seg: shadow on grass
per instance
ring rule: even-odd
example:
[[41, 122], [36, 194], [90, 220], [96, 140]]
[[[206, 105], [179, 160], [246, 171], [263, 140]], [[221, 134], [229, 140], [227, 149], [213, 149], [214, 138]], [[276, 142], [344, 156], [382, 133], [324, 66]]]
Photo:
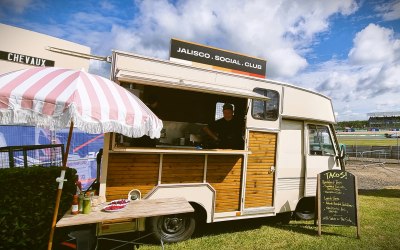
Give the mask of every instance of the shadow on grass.
[[[314, 236], [318, 236], [318, 227], [313, 224], [309, 224], [301, 223], [295, 222], [297, 223], [291, 223], [288, 225], [277, 225], [273, 227], [293, 232], [306, 235]], [[350, 236], [340, 233], [327, 232], [326, 229], [330, 227], [340, 227], [336, 225], [322, 225], [322, 229], [321, 230], [323, 235], [337, 236], [349, 238], [355, 238], [352, 236]]]
[[[317, 228], [314, 224], [301, 221], [292, 221], [288, 224], [282, 224], [274, 217], [270, 217], [266, 218], [244, 219], [243, 220], [219, 222], [215, 223], [200, 225], [202, 226], [197, 228], [191, 239], [199, 238], [207, 236], [222, 235], [240, 232], [252, 231], [253, 230], [260, 229], [264, 226], [300, 234], [314, 236], [318, 236]], [[110, 235], [109, 237], [114, 239], [130, 241], [146, 234], [144, 233], [140, 234], [134, 233], [128, 233], [126, 234]], [[100, 250], [113, 248], [118, 246], [122, 243], [106, 240], [100, 240], [98, 248]], [[142, 244], [153, 246], [160, 245], [151, 236], [137, 241]], [[325, 231], [323, 226], [322, 231], [323, 235], [350, 237], [345, 235]], [[133, 245], [129, 244], [117, 249], [132, 249]]]
[[[245, 219], [242, 220], [221, 222], [203, 225], [200, 229], [196, 231], [192, 238], [196, 238], [211, 235], [220, 235], [239, 232], [249, 231], [259, 229], [264, 226], [270, 227], [283, 230], [291, 231], [307, 235], [317, 235], [317, 228], [313, 226], [313, 224], [300, 223], [296, 222], [292, 222], [289, 224], [283, 224], [278, 221], [276, 217], [269, 217], [265, 218]], [[325, 234], [331, 234], [330, 232]]]
[[368, 196], [382, 197], [391, 198], [400, 198], [400, 189], [383, 189], [375, 190], [359, 189], [358, 192], [359, 195]]
[[[200, 226], [196, 225], [196, 229], [195, 232], [191, 238], [200, 238], [205, 236], [216, 235], [221, 235], [239, 232], [249, 231], [261, 228], [262, 226], [275, 224], [273, 218], [262, 218], [260, 219], [251, 219], [232, 221], [220, 222], [208, 224], [204, 224]], [[107, 240], [105, 239], [99, 240], [97, 249], [102, 250], [106, 250], [116, 248], [124, 250], [133, 248], [133, 244], [128, 244], [124, 246], [120, 247], [122, 243], [117, 241], [131, 241], [140, 237], [147, 233], [143, 233], [139, 234], [137, 233], [130, 233], [109, 235], [104, 238], [110, 238]], [[143, 244], [151, 246], [156, 246], [161, 244], [154, 240], [151, 235], [137, 241], [139, 244]]]
[[240, 232], [249, 231], [261, 228], [263, 226], [267, 223], [273, 223], [271, 222], [266, 222], [265, 218], [260, 219], [246, 219], [233, 221], [215, 222], [217, 223], [205, 224], [201, 225], [195, 233], [194, 237], [200, 237], [208, 235], [213, 235], [226, 234], [234, 232]]
[[[259, 229], [264, 226], [266, 226], [280, 230], [284, 230], [290, 232], [306, 235], [318, 237], [318, 227], [314, 225], [313, 220], [312, 222], [298, 221], [293, 220], [288, 224], [283, 224], [279, 223], [275, 217], [269, 217], [267, 218], [261, 218], [240, 220], [236, 221], [220, 222], [216, 223], [208, 224], [202, 227], [202, 230], [197, 230], [192, 238], [199, 238], [204, 236], [217, 235], [221, 235], [239, 232], [249, 231]], [[336, 236], [348, 238], [354, 238], [354, 235], [348, 235], [340, 233], [328, 232], [328, 227], [336, 227], [332, 225], [322, 225], [322, 235]]]
[[154, 240], [152, 236], [145, 232], [131, 232], [129, 233], [122, 233], [110, 235], [105, 235], [101, 237], [98, 241], [96, 250], [107, 250], [111, 249], [126, 250], [130, 250], [134, 249], [134, 244], [137, 248], [141, 245], [156, 246], [160, 246], [160, 243]]

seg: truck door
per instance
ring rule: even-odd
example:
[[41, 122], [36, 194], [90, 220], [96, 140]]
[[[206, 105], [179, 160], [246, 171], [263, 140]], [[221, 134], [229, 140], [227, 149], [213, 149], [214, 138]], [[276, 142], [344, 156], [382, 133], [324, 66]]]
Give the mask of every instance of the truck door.
[[305, 181], [304, 196], [316, 196], [317, 174], [323, 171], [335, 169], [340, 170], [340, 166], [338, 164], [336, 160], [336, 156], [338, 151], [335, 147], [333, 141], [332, 131], [330, 130], [328, 125], [306, 124], [305, 131], [306, 135], [305, 136], [305, 151], [306, 162], [305, 175]]
[[251, 110], [247, 116], [247, 143], [248, 149], [251, 153], [247, 157], [246, 165], [244, 175], [244, 187], [242, 195], [244, 195], [243, 204], [244, 212], [248, 214], [255, 213], [272, 212], [274, 204], [274, 194], [275, 174], [276, 158], [277, 138], [280, 125], [280, 121], [279, 117], [281, 104], [280, 103], [281, 87], [270, 88], [266, 89], [257, 87], [253, 91], [270, 99], [268, 101], [257, 99], [252, 100]]
[[273, 206], [274, 180], [275, 172], [274, 174], [276, 152], [277, 134], [273, 133], [258, 131], [249, 131], [249, 149], [252, 153], [248, 155], [246, 172], [245, 175], [246, 180], [245, 191], [244, 209], [246, 210], [254, 208], [265, 208]]

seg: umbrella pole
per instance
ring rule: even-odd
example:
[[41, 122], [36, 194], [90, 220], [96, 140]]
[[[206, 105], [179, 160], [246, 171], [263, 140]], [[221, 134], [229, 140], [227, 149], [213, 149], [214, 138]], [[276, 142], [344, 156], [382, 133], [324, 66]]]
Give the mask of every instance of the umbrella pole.
[[66, 167], [67, 169], [66, 165], [68, 157], [72, 135], [74, 125], [72, 121], [71, 120], [70, 126], [69, 133], [66, 146], [66, 150], [64, 154], [63, 161], [63, 165], [62, 165], [60, 177], [55, 180], [60, 183], [59, 184], [57, 192], [55, 208], [54, 209], [52, 225], [48, 244], [48, 250], [52, 250], [53, 238], [56, 224], [60, 202], [62, 192], [63, 184], [65, 175]]

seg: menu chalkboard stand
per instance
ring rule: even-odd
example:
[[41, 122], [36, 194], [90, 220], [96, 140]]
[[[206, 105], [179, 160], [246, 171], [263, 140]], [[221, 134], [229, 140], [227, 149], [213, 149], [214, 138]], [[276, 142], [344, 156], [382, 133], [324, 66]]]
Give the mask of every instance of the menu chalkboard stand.
[[318, 174], [317, 182], [317, 213], [318, 237], [322, 234], [321, 230], [322, 224], [338, 225], [343, 226], [357, 226], [357, 238], [360, 238], [360, 224], [358, 216], [359, 213], [358, 208], [358, 195], [357, 180], [354, 175], [348, 172], [339, 170], [329, 170]]

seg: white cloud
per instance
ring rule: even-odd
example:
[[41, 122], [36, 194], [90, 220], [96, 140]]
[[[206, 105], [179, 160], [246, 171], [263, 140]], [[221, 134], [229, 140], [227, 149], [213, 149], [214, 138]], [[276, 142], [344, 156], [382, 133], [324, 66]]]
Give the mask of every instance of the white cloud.
[[294, 76], [299, 72], [307, 67], [308, 63], [305, 56], [318, 34], [329, 30], [329, 18], [334, 15], [348, 15], [355, 12], [358, 7], [354, 0], [330, 1], [308, 1], [272, 0], [268, 1], [258, 0], [249, 1], [239, 0], [222, 1], [208, 0], [180, 0], [173, 2], [165, 0], [143, 1], [135, 1], [137, 13], [132, 13], [132, 20], [127, 20], [122, 18], [116, 10], [116, 6], [110, 1], [102, 0], [99, 4], [100, 8], [75, 13], [67, 18], [68, 22], [61, 24], [30, 23], [25, 26], [34, 27], [34, 30], [47, 34], [52, 30], [57, 37], [87, 45], [91, 47], [93, 53], [101, 55], [109, 55], [112, 49], [122, 50], [159, 58], [168, 59], [170, 38], [178, 38], [213, 46], [267, 59], [267, 74], [269, 78]]
[[298, 82], [300, 86], [316, 90], [323, 93], [332, 98], [335, 111], [338, 113], [338, 120], [350, 120], [367, 119], [366, 113], [377, 111], [398, 111], [400, 106], [400, 40], [395, 38], [393, 31], [377, 25], [371, 24], [364, 29], [357, 33], [353, 42], [353, 47], [349, 55], [349, 60], [338, 61], [332, 60], [320, 65], [311, 71], [299, 75], [290, 81]]
[[383, 20], [390, 21], [400, 19], [400, 1], [396, 0], [391, 1], [393, 2], [386, 3], [382, 5], [377, 6], [376, 9], [379, 13]]
[[354, 47], [350, 50], [349, 55], [349, 59], [353, 62], [357, 64], [365, 64], [389, 62], [398, 59], [400, 51], [400, 40], [396, 40], [394, 37], [394, 31], [389, 29], [384, 28], [375, 24], [369, 24], [366, 28], [357, 34], [354, 40]]
[[[105, 0], [99, 3], [100, 9], [91, 10], [74, 14], [68, 17], [68, 22], [61, 25], [41, 24], [34, 29], [40, 31], [52, 30], [61, 38], [84, 44], [92, 48], [92, 53], [105, 56], [110, 55], [112, 49], [121, 50], [164, 59], [168, 59], [170, 38], [178, 38], [264, 58], [267, 60], [267, 74], [269, 78], [290, 82], [309, 89], [316, 90], [332, 98], [335, 111], [338, 115], [339, 120], [367, 119], [366, 113], [376, 111], [396, 111], [400, 105], [400, 65], [400, 43], [398, 31], [386, 28], [375, 23], [367, 26], [354, 36], [353, 46], [345, 60], [331, 60], [316, 66], [310, 66], [306, 58], [312, 51], [312, 45], [320, 41], [318, 36], [330, 33], [332, 17], [350, 15], [356, 12], [359, 6], [356, 1], [346, 0], [339, 1], [279, 0], [264, 1], [260, 0], [245, 1], [241, 0], [220, 1], [214, 0], [183, 0], [171, 1], [163, 0], [145, 1], [136, 0], [135, 12], [129, 21], [118, 15], [118, 7]], [[385, 20], [399, 20], [399, 8], [400, 2], [397, 0], [377, 6], [380, 17]], [[109, 68], [101, 64], [92, 63], [93, 70], [100, 72]]]
[[100, 5], [101, 9], [107, 10], [110, 11], [114, 11], [116, 8], [116, 6], [115, 6], [111, 3], [109, 1], [103, 0], [101, 2], [100, 0]]
[[224, 49], [231, 50], [267, 59], [267, 73], [270, 77], [279, 76], [293, 76], [308, 65], [303, 53], [313, 40], [316, 34], [328, 30], [329, 26], [329, 17], [338, 13], [345, 15], [351, 14], [357, 9], [357, 5], [351, 0], [326, 2], [318, 1], [260, 1], [243, 1], [239, 0], [225, 1], [204, 0], [200, 1], [178, 1], [174, 3], [164, 0], [138, 1], [139, 14], [128, 24], [114, 23], [110, 32], [108, 42], [110, 46], [99, 45], [94, 51], [99, 48], [111, 47], [118, 49], [166, 59], [169, 51], [169, 40], [173, 37], [210, 45]]
[[110, 78], [111, 66], [109, 63], [102, 61], [94, 60], [90, 60], [90, 64], [89, 71], [90, 73], [102, 76], [108, 79]]
[[32, 0], [0, 0], [0, 5], [7, 8], [12, 11], [19, 14], [24, 12], [27, 8], [31, 6], [32, 2]]
[[[304, 87], [316, 90], [331, 97], [339, 120], [367, 119], [366, 113], [376, 111], [392, 111], [400, 108], [400, 81], [400, 42], [393, 30], [372, 23], [357, 33], [353, 41], [353, 47], [349, 52], [347, 60], [331, 60], [310, 69], [305, 56], [310, 52], [310, 47], [317, 41], [316, 36], [330, 31], [330, 18], [334, 15], [350, 15], [359, 8], [355, 1], [346, 0], [342, 1], [283, 1], [279, 0], [263, 1], [243, 1], [239, 0], [223, 1], [207, 0], [199, 1], [183, 0], [172, 2], [165, 0], [155, 0], [153, 1], [136, 1], [139, 12], [130, 20], [124, 21], [112, 12], [104, 12], [76, 13], [64, 27], [65, 35], [89, 45], [95, 54], [109, 55], [111, 48], [164, 59], [168, 58], [170, 38], [179, 38], [260, 57], [267, 59], [267, 74], [269, 78], [286, 80]], [[396, 15], [397, 1], [381, 10], [382, 17], [393, 20]], [[105, 70], [104, 65], [93, 64], [98, 71]], [[73, 27], [81, 27], [74, 31]]]

